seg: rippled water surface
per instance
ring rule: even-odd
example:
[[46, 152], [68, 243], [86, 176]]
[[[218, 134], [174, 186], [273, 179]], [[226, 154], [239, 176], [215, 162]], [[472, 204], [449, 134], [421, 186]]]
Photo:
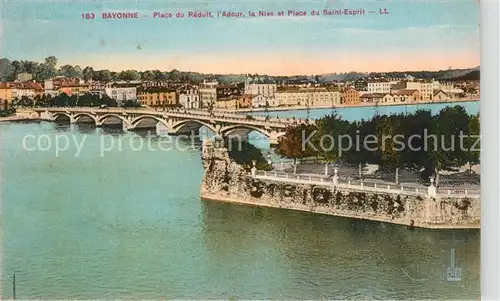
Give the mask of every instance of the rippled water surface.
[[[267, 208], [261, 208], [199, 200], [199, 193], [202, 170], [199, 150], [195, 148], [184, 151], [154, 151], [145, 147], [135, 151], [129, 146], [133, 133], [114, 134], [113, 138], [103, 135], [103, 130], [72, 127], [61, 128], [49, 123], [35, 124], [1, 124], [3, 190], [2, 227], [3, 236], [2, 297], [12, 297], [12, 274], [16, 274], [17, 299], [95, 299], [128, 298], [143, 299], [171, 298], [194, 299], [227, 298], [250, 299], [281, 298], [291, 299], [346, 298], [392, 299], [437, 298], [470, 299], [479, 297], [479, 230], [467, 231], [409, 229], [402, 226]], [[87, 136], [81, 153], [77, 156], [74, 143], [56, 157], [54, 148], [44, 151], [25, 151], [21, 141], [26, 134], [49, 136], [53, 143], [58, 135], [67, 135], [79, 141]], [[456, 266], [462, 269], [461, 281], [446, 281], [446, 269], [450, 267], [450, 251], [456, 249]], [[115, 148], [101, 156], [100, 147], [101, 143], [117, 143], [121, 139], [122, 149]], [[28, 148], [37, 142], [28, 140]]]

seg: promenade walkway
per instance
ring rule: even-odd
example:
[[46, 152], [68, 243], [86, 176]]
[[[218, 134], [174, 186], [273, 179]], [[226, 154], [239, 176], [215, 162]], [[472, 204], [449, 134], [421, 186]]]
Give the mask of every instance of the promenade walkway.
[[258, 179], [262, 180], [295, 184], [301, 184], [314, 185], [333, 188], [333, 187], [345, 190], [364, 192], [385, 193], [413, 196], [444, 198], [480, 198], [480, 189], [455, 189], [443, 187], [436, 189], [436, 196], [429, 195], [428, 187], [417, 187], [387, 183], [383, 184], [364, 180], [347, 180], [336, 177], [327, 178], [319, 175], [315, 176], [310, 175], [308, 176], [279, 172], [256, 171], [254, 177]]

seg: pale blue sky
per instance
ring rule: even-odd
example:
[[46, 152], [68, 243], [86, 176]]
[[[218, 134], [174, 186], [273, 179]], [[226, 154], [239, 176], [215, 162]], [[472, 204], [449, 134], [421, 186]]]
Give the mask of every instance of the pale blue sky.
[[[206, 72], [313, 73], [354, 71], [379, 71], [374, 69], [436, 69], [452, 67], [472, 67], [479, 62], [479, 7], [476, 1], [430, 1], [425, 3], [414, 1], [294, 1], [220, 1], [216, 0], [194, 1], [77, 1], [73, 2], [25, 1], [10, 0], [3, 3], [3, 55], [11, 59], [43, 60], [46, 56], [55, 55], [63, 63], [90, 65], [99, 68], [122, 69], [132, 68], [143, 69], [157, 68], [162, 70], [177, 69]], [[326, 8], [334, 9], [351, 8], [363, 8], [367, 11], [386, 7], [391, 15], [338, 16], [226, 19], [152, 19], [152, 12], [171, 12], [195, 10], [227, 10], [247, 12], [260, 9], [274, 11], [293, 9], [310, 11], [316, 9], [321, 11]], [[151, 16], [137, 20], [101, 20], [101, 12], [136, 12]], [[84, 11], [99, 14], [95, 20], [82, 20], [81, 15]]]

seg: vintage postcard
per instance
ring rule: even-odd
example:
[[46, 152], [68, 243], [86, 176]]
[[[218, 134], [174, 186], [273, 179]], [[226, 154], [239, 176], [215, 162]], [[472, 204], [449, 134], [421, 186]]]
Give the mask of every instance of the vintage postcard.
[[1, 5], [0, 114], [1, 234], [1, 298], [30, 300], [129, 299], [315, 300], [406, 299], [478, 299], [480, 295], [480, 108], [479, 1], [368, 1], [256, 1], [196, 0], [174, 1], [54, 1], [2, 0]]

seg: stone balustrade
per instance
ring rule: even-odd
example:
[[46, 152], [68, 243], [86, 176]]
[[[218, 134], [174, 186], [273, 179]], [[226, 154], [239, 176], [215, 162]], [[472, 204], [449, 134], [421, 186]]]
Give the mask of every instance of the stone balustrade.
[[379, 183], [364, 181], [340, 180], [338, 176], [338, 170], [335, 169], [335, 175], [330, 179], [320, 176], [313, 176], [271, 171], [257, 171], [254, 166], [252, 170], [252, 177], [263, 180], [283, 182], [294, 184], [307, 184], [328, 187], [332, 187], [346, 190], [377, 193], [386, 193], [402, 195], [415, 196], [434, 198], [480, 198], [480, 191], [477, 189], [436, 189], [432, 179], [430, 186], [426, 188], [422, 188], [407, 186], [392, 184]]

